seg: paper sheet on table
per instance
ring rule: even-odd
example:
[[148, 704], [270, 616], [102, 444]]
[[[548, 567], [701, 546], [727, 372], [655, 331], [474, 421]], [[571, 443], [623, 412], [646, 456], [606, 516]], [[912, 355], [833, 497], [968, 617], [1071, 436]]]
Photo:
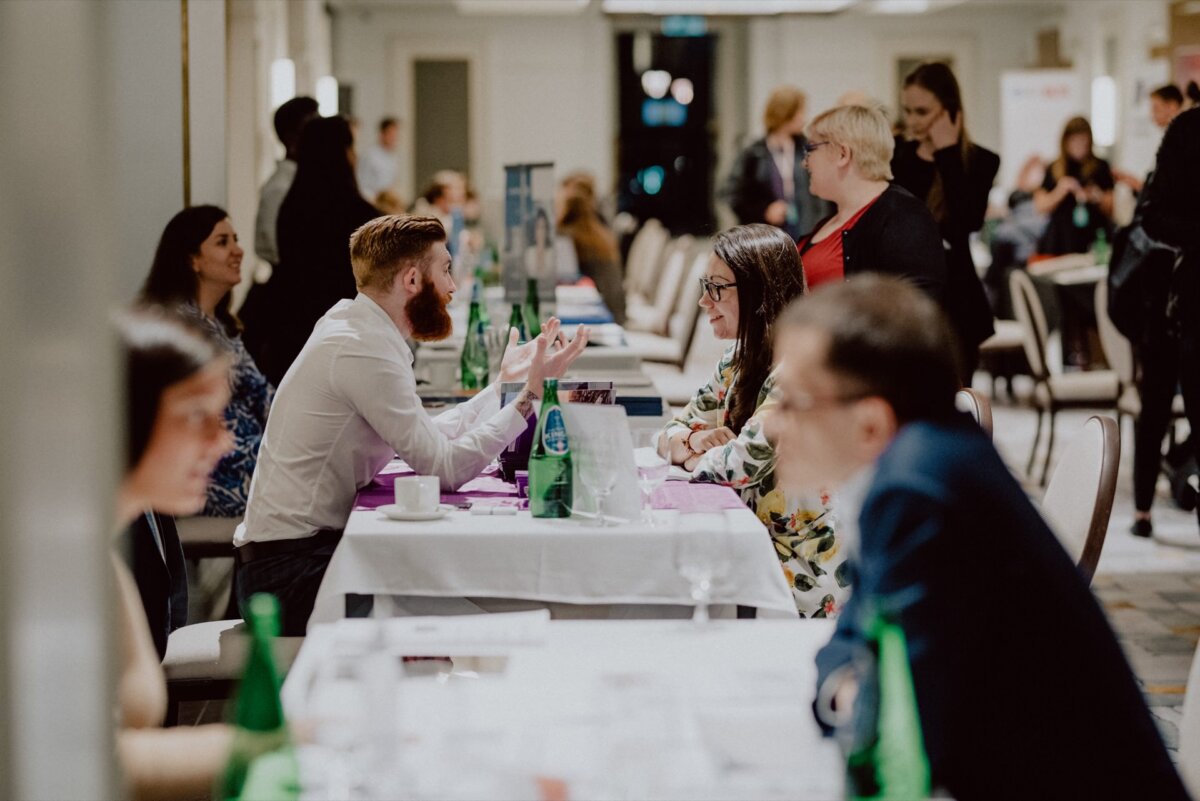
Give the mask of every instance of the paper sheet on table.
[[389, 618], [383, 622], [385, 639], [389, 645], [399, 645], [409, 648], [417, 646], [487, 645], [539, 645], [545, 642], [550, 615], [549, 610], [543, 609], [524, 612], [450, 616]]
[[641, 497], [633, 451], [632, 439], [624, 407], [576, 403], [567, 403], [562, 405], [574, 470], [574, 512], [586, 515], [595, 514], [598, 510], [595, 497], [580, 477], [580, 466], [595, 456], [598, 440], [608, 440], [615, 444], [618, 469], [616, 481], [605, 505], [606, 516], [628, 520], [638, 519], [641, 511]]

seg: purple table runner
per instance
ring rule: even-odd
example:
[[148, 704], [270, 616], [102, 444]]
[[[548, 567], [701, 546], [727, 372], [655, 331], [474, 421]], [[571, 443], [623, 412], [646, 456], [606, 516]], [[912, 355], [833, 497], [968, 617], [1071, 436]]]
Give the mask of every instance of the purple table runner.
[[[745, 508], [743, 502], [733, 490], [722, 485], [668, 481], [657, 489], [650, 498], [653, 509], [669, 510], [674, 509], [687, 513]], [[456, 505], [469, 502], [483, 505], [512, 506], [523, 509], [528, 507], [528, 500], [518, 497], [517, 486], [503, 481], [495, 467], [488, 467], [481, 475], [470, 481], [454, 493], [442, 492], [442, 503]], [[357, 495], [355, 511], [372, 510], [384, 505], [394, 503], [394, 478], [416, 475], [414, 471], [405, 470], [391, 473], [382, 473]]]

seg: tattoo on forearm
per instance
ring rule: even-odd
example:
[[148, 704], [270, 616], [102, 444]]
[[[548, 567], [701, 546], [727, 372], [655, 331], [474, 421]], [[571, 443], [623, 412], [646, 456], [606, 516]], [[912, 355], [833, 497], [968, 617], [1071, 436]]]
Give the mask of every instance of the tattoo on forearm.
[[538, 400], [538, 396], [529, 389], [524, 389], [519, 395], [515, 401], [514, 406], [523, 417], [528, 418], [532, 412], [534, 402]]

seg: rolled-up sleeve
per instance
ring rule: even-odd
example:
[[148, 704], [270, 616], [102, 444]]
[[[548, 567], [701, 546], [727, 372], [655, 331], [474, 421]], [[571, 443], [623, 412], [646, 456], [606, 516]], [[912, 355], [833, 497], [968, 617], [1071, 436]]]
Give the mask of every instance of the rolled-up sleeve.
[[[360, 416], [419, 474], [438, 476], [445, 488], [455, 489], [476, 476], [526, 427], [526, 420], [513, 405], [495, 412], [480, 420], [492, 399], [480, 398], [477, 403], [460, 413], [452, 414], [439, 424], [421, 406], [413, 375], [389, 359], [369, 354], [344, 352], [331, 361], [331, 386], [338, 388]], [[456, 436], [447, 436], [447, 429]]]

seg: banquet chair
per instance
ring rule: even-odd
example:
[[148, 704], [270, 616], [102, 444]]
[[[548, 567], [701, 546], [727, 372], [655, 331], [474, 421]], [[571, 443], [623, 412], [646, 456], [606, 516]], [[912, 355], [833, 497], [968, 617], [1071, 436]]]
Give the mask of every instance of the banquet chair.
[[1013, 320], [994, 318], [993, 323], [995, 332], [979, 345], [980, 367], [991, 375], [991, 394], [994, 399], [997, 395], [996, 384], [998, 378], [1005, 378], [1009, 397], [1013, 398], [1012, 381], [1015, 374], [1024, 374], [1027, 368], [1022, 362], [1024, 343], [1023, 329], [1017, 321]]
[[625, 263], [625, 289], [631, 300], [645, 300], [646, 294], [653, 286], [654, 276], [664, 251], [670, 240], [670, 234], [657, 219], [650, 218], [643, 223], [631, 242]]
[[1179, 728], [1178, 751], [1178, 763], [1185, 786], [1194, 798], [1200, 798], [1200, 647], [1198, 645], [1190, 670]]
[[[231, 619], [192, 624], [179, 628], [170, 634], [162, 664], [168, 687], [168, 707], [166, 725], [178, 724], [180, 705], [187, 702], [223, 700], [230, 698], [243, 671], [251, 639], [242, 620]], [[282, 676], [290, 668], [303, 642], [304, 637], [277, 637], [273, 644], [276, 666]]]
[[234, 552], [233, 543], [234, 532], [242, 521], [242, 517], [223, 518], [198, 515], [198, 516], [176, 518], [176, 524], [187, 567], [190, 588], [193, 594], [192, 615], [197, 616], [203, 613], [203, 620], [237, 615], [231, 591]]
[[989, 438], [993, 438], [993, 421], [990, 403], [986, 396], [971, 388], [963, 388], [956, 393], [955, 404], [957, 409], [970, 414], [980, 426]]
[[633, 297], [627, 303], [625, 329], [629, 331], [640, 331], [662, 336], [668, 335], [669, 322], [687, 271], [689, 253], [694, 244], [694, 238], [690, 235], [684, 235], [670, 241], [663, 251], [661, 268], [654, 271], [652, 284], [647, 288], [643, 301]]
[[241, 516], [228, 518], [203, 516], [177, 517], [176, 524], [185, 558], [195, 561], [208, 558], [232, 557], [234, 554], [233, 541], [234, 532], [243, 519]]
[[712, 253], [710, 243], [706, 239], [682, 256], [690, 258], [686, 271], [681, 271], [678, 289], [673, 299], [673, 304], [666, 317], [665, 331], [661, 332], [626, 330], [626, 339], [629, 346], [645, 361], [669, 364], [683, 370], [695, 340], [696, 327], [701, 317], [701, 308], [699, 304], [701, 289], [699, 281], [707, 268]]
[[1089, 584], [1094, 574], [1105, 539], [1115, 494], [1120, 452], [1120, 438], [1116, 422], [1108, 416], [1091, 416], [1085, 423], [1082, 432], [1068, 445], [1055, 469], [1041, 503], [1042, 512]]
[[1032, 280], [1024, 270], [1014, 270], [1009, 277], [1014, 309], [1024, 335], [1023, 345], [1035, 384], [1032, 400], [1037, 416], [1035, 435], [1025, 473], [1032, 478], [1038, 447], [1041, 441], [1043, 417], [1049, 416], [1048, 440], [1039, 485], [1045, 486], [1054, 445], [1056, 416], [1060, 409], [1076, 407], [1112, 407], [1117, 399], [1119, 384], [1117, 374], [1112, 370], [1096, 370], [1065, 373], [1051, 366], [1047, 358], [1047, 346], [1049, 335], [1045, 312]]

